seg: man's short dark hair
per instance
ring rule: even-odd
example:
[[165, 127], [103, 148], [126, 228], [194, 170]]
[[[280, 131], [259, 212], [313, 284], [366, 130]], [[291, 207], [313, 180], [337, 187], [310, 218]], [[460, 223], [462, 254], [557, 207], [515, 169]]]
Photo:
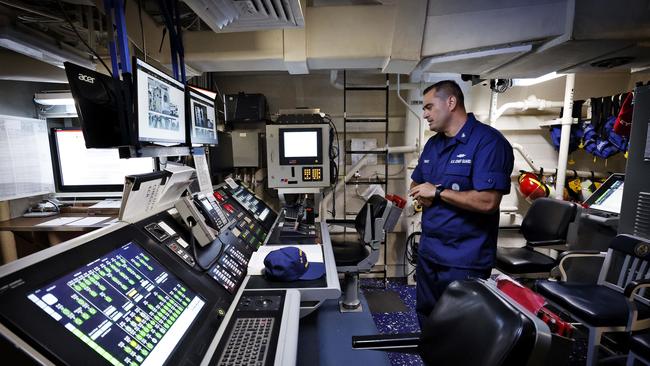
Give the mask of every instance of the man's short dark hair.
[[464, 108], [464, 95], [459, 85], [455, 81], [451, 80], [442, 80], [428, 87], [423, 91], [423, 95], [427, 94], [430, 90], [435, 90], [437, 96], [442, 98], [446, 98], [450, 96], [454, 96], [457, 100], [457, 105]]

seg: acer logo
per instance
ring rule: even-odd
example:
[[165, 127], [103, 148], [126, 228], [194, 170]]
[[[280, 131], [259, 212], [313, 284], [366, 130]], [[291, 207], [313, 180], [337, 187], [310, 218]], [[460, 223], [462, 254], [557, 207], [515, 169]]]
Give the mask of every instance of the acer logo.
[[92, 84], [94, 84], [94, 82], [95, 78], [87, 75], [81, 74], [79, 74], [78, 79], [85, 82]]

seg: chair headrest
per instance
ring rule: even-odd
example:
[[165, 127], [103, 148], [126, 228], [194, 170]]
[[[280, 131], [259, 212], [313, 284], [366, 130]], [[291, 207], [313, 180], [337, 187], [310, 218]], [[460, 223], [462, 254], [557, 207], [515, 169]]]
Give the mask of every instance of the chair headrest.
[[566, 239], [569, 224], [575, 219], [577, 208], [576, 204], [570, 202], [549, 198], [539, 198], [533, 202], [522, 222], [521, 227], [522, 232], [526, 240], [530, 242]]
[[521, 311], [488, 288], [484, 282], [474, 281], [453, 282], [442, 295], [426, 322], [422, 331], [421, 347], [420, 351], [423, 359], [427, 364], [444, 365], [526, 365], [535, 346], [536, 334], [536, 324]]

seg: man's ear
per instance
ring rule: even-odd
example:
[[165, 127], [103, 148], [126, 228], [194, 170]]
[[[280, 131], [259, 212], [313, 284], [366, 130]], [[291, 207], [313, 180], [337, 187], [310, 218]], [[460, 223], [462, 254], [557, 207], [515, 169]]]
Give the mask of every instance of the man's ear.
[[457, 99], [456, 97], [452, 95], [447, 98], [447, 102], [449, 110], [452, 111], [456, 108], [457, 104]]

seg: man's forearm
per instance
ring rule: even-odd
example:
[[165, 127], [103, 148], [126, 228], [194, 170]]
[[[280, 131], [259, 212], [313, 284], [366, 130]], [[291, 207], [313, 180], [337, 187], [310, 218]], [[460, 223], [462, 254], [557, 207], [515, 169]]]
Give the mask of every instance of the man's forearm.
[[456, 191], [448, 189], [442, 192], [440, 196], [441, 200], [454, 206], [470, 211], [482, 213], [491, 213], [498, 210], [502, 196], [501, 192], [490, 190], [492, 191], [478, 191], [474, 190], [466, 191]]

